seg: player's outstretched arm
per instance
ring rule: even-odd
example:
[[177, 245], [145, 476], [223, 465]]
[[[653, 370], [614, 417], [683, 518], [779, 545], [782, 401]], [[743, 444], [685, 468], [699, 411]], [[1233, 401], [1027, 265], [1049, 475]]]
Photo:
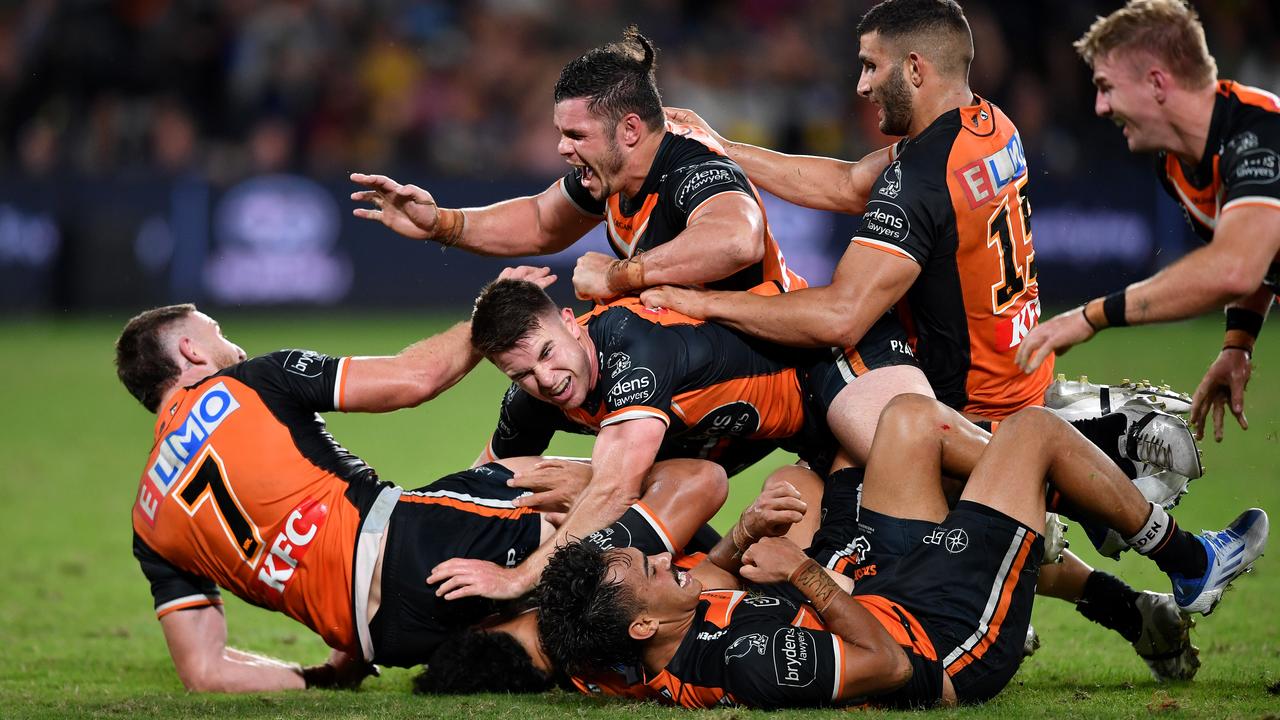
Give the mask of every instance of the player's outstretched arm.
[[789, 155], [761, 147], [728, 141], [713, 130], [699, 115], [688, 109], [668, 107], [663, 110], [670, 122], [698, 127], [718, 141], [730, 159], [738, 163], [757, 186], [785, 200], [804, 207], [858, 215], [864, 212], [875, 179], [890, 163], [891, 149], [887, 147], [873, 152], [856, 162], [851, 162], [816, 156]]
[[179, 677], [186, 689], [192, 692], [220, 692], [227, 693], [301, 689], [306, 687], [301, 666], [226, 647], [226, 623], [221, 606], [210, 606], [172, 612], [160, 618], [161, 626]]
[[437, 565], [427, 579], [428, 583], [442, 583], [436, 593], [449, 600], [474, 596], [496, 599], [513, 599], [530, 591], [537, 583], [550, 555], [570, 538], [582, 538], [615, 522], [639, 499], [644, 477], [652, 467], [666, 430], [666, 424], [656, 418], [638, 418], [606, 426], [599, 433], [591, 455], [592, 478], [556, 532], [516, 568], [506, 569], [485, 561], [455, 558]]
[[1141, 281], [1107, 297], [1091, 300], [1083, 306], [1060, 315], [1032, 330], [1020, 347], [1015, 360], [1027, 372], [1034, 371], [1053, 351], [1061, 354], [1107, 327], [1165, 322], [1193, 317], [1222, 307], [1257, 291], [1271, 262], [1280, 254], [1280, 210], [1267, 206], [1243, 205], [1222, 212], [1212, 243], [1193, 251], [1147, 280]]
[[657, 285], [700, 285], [728, 277], [762, 260], [766, 249], [764, 217], [754, 199], [742, 193], [721, 193], [707, 201], [690, 217], [686, 228], [670, 241], [642, 254], [621, 261], [597, 252], [587, 253], [578, 260], [574, 276], [575, 292], [580, 299], [604, 299], [634, 292]]
[[540, 194], [503, 201], [486, 207], [461, 209], [440, 208], [428, 191], [413, 185], [403, 185], [386, 176], [352, 173], [350, 179], [365, 189], [351, 193], [351, 199], [369, 205], [352, 210], [355, 217], [377, 221], [409, 239], [435, 241], [446, 247], [456, 246], [481, 255], [511, 257], [548, 254], [565, 249], [600, 222], [600, 218], [584, 214], [565, 196], [558, 181]]
[[[352, 357], [348, 363], [340, 410], [359, 412], [387, 412], [415, 406], [432, 399], [455, 384], [474, 368], [481, 358], [471, 345], [470, 322], [463, 322], [444, 332], [413, 344], [394, 356], [370, 357]], [[557, 279], [547, 267], [520, 266], [503, 270], [498, 278], [527, 280], [545, 288]]]
[[906, 654], [874, 617], [835, 582], [819, 564], [807, 557], [799, 547], [785, 538], [765, 538], [755, 543], [744, 555], [741, 574], [747, 579], [760, 583], [789, 582], [804, 594], [820, 613], [827, 628], [842, 640], [844, 658], [839, 700], [875, 695], [893, 691], [911, 679], [912, 669]]
[[747, 292], [703, 291], [667, 286], [650, 289], [640, 295], [645, 305], [672, 309], [690, 316], [719, 322], [751, 335], [782, 344], [807, 347], [847, 346], [857, 342], [882, 314], [903, 296], [919, 274], [920, 268], [914, 261], [852, 243], [844, 254], [830, 286], [809, 288], [771, 296], [762, 296]]

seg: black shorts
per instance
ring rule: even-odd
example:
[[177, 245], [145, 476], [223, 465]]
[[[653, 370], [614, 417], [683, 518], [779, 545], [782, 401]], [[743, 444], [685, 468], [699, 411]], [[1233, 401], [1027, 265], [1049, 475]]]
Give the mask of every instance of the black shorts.
[[806, 396], [807, 408], [824, 417], [838, 394], [852, 381], [874, 369], [903, 365], [919, 367], [901, 323], [893, 313], [882, 315], [852, 348], [832, 348], [821, 351], [817, 361], [800, 371], [800, 382]]
[[[846, 488], [833, 488], [829, 481], [826, 486], [830, 492], [824, 492], [823, 519], [808, 553], [818, 563], [855, 581], [855, 593], [871, 579], [892, 570], [937, 524], [929, 521], [897, 518], [863, 508], [859, 514], [857, 497], [849, 498], [852, 493]], [[827, 496], [834, 493], [833, 501], [828, 505]]]
[[444, 638], [471, 625], [493, 613], [498, 608], [494, 602], [476, 597], [447, 601], [434, 595], [440, 583], [428, 584], [426, 579], [437, 564], [455, 557], [485, 560], [509, 567], [519, 563], [540, 545], [541, 515], [526, 508], [513, 508], [511, 500], [527, 491], [505, 485], [512, 473], [500, 464], [492, 463], [445, 477], [416, 491], [405, 491], [391, 514], [382, 565], [380, 606], [369, 627], [374, 650], [374, 662], [388, 666], [407, 667], [423, 663]]
[[915, 545], [891, 570], [867, 579], [855, 589], [855, 594], [880, 595], [902, 606], [918, 620], [933, 644], [939, 665], [951, 678], [960, 703], [985, 702], [1003, 689], [1020, 666], [1044, 544], [1040, 534], [996, 510], [973, 502], [961, 501], [942, 523], [933, 525], [928, 534], [914, 539]]

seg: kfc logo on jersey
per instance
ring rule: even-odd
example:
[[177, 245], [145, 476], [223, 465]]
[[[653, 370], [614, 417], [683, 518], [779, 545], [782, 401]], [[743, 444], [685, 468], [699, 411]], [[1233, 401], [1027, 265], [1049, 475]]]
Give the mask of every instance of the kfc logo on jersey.
[[309, 549], [327, 515], [327, 505], [308, 498], [291, 512], [263, 558], [257, 577], [266, 586], [282, 594], [293, 576], [299, 562]]
[[901, 190], [902, 180], [900, 161], [895, 160], [885, 171], [882, 177], [884, 184], [878, 191], [880, 194], [892, 199], [897, 198]]
[[1025, 152], [1018, 132], [1014, 134], [1006, 146], [992, 154], [959, 168], [954, 173], [972, 209], [976, 209], [995, 199], [1006, 186], [1025, 175], [1027, 171]]
[[1003, 317], [996, 325], [995, 339], [997, 350], [1004, 351], [1011, 350], [1019, 345], [1037, 324], [1041, 314], [1041, 305], [1038, 297], [1032, 297], [1027, 300], [1012, 317]]
[[763, 657], [767, 652], [769, 637], [761, 633], [753, 633], [735, 639], [725, 651], [725, 662], [726, 666], [732, 660], [748, 656], [753, 652]]
[[[179, 426], [165, 436], [159, 445], [159, 452], [145, 473], [160, 496], [166, 496], [175, 480], [181, 476], [189, 463], [204, 446], [212, 433], [240, 406], [223, 381], [205, 391], [193, 405]], [[153, 521], [158, 499], [151, 495], [151, 501], [144, 503], [140, 494], [140, 506], [149, 519]]]
[[644, 367], [637, 367], [617, 380], [608, 391], [608, 398], [611, 404], [618, 407], [645, 402], [652, 397], [657, 387], [656, 378], [652, 371]]
[[773, 638], [774, 648], [773, 657], [777, 684], [781, 686], [794, 687], [806, 687], [814, 682], [817, 672], [816, 644], [813, 634], [803, 628], [787, 627], [775, 632]]
[[1280, 176], [1280, 158], [1275, 151], [1265, 148], [1257, 148], [1244, 153], [1238, 159], [1232, 172], [1233, 177], [1237, 180], [1237, 185], [1268, 184], [1275, 182]]

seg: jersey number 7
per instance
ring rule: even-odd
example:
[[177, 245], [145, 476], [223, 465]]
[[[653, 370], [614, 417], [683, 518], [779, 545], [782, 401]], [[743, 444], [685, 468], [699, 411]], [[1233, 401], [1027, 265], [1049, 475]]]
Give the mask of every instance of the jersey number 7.
[[248, 517], [227, 480], [220, 458], [210, 447], [198, 468], [189, 478], [177, 494], [187, 513], [193, 516], [211, 497], [214, 511], [229, 540], [233, 543], [245, 562], [253, 563], [262, 544], [257, 529]]

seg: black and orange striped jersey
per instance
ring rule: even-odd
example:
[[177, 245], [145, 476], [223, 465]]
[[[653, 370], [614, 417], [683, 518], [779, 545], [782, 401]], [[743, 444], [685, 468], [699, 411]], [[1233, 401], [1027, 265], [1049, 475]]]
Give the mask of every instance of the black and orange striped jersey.
[[154, 440], [133, 508], [134, 550], [151, 585], [157, 614], [220, 603], [216, 584], [253, 604], [285, 613], [320, 634], [331, 647], [360, 652], [353, 616], [353, 552], [363, 512], [384, 487], [370, 467], [337, 443], [317, 413], [341, 408], [346, 359], [292, 349], [244, 361], [180, 391], [159, 411]]
[[917, 671], [907, 687], [882, 698], [842, 698], [846, 648], [841, 638], [827, 629], [817, 611], [790, 586], [772, 585], [743, 590], [704, 590], [689, 631], [664, 669], [648, 678], [640, 668], [574, 681], [579, 691], [636, 698], [657, 699], [687, 708], [742, 706], [764, 709], [866, 703], [907, 707], [927, 704], [898, 701], [910, 693], [934, 699], [941, 697], [941, 674], [934, 651], [918, 622], [895, 603], [878, 597], [854, 597], [901, 645]]
[[537, 399], [513, 384], [504, 397], [499, 421], [487, 451], [488, 459], [543, 453], [557, 429], [593, 434], [608, 425], [638, 418], [656, 418], [668, 427], [657, 459], [694, 457], [716, 461], [733, 473], [758, 460], [780, 444], [804, 453], [820, 440], [826, 442], [824, 414], [810, 409], [799, 367], [811, 366], [819, 356], [815, 351], [788, 348], [752, 339], [719, 325], [697, 320], [670, 310], [646, 308], [632, 296], [599, 307], [577, 319], [596, 346], [599, 378], [580, 407], [564, 410]]
[[[627, 258], [671, 241], [685, 229], [707, 201], [723, 193], [739, 193], [752, 197], [765, 217], [765, 208], [758, 192], [738, 165], [727, 157], [717, 142], [698, 128], [668, 123], [665, 134], [646, 179], [635, 197], [628, 198], [616, 193], [603, 201], [594, 199], [582, 185], [580, 169], [571, 170], [561, 181], [561, 188], [567, 198], [584, 213], [604, 219], [609, 244], [619, 258]], [[764, 282], [776, 282], [785, 290], [807, 287], [805, 280], [789, 269], [765, 218], [765, 252], [762, 261], [727, 278], [706, 284], [713, 289], [745, 290]]]
[[904, 139], [895, 146], [893, 161], [873, 186], [861, 226], [852, 242], [903, 257], [921, 265], [920, 274], [898, 306], [922, 367], [939, 400], [956, 409], [1000, 420], [1023, 407], [1042, 404], [1044, 392], [1053, 377], [1051, 360], [1032, 374], [1024, 374], [1013, 361], [1018, 346], [1039, 320], [1040, 301], [1027, 195], [1027, 161], [1017, 129], [998, 107], [977, 97], [975, 104], [944, 113], [916, 137]]
[[[1187, 167], [1174, 154], [1162, 152], [1157, 155], [1157, 171], [1164, 188], [1181, 206], [1190, 225], [1205, 243], [1212, 241], [1220, 215], [1235, 206], [1261, 206], [1280, 210], [1280, 98], [1269, 92], [1228, 80], [1217, 82], [1217, 91], [1204, 153], [1198, 165], [1193, 168]], [[1272, 291], [1280, 293], [1280, 257], [1271, 262], [1264, 282]]]

